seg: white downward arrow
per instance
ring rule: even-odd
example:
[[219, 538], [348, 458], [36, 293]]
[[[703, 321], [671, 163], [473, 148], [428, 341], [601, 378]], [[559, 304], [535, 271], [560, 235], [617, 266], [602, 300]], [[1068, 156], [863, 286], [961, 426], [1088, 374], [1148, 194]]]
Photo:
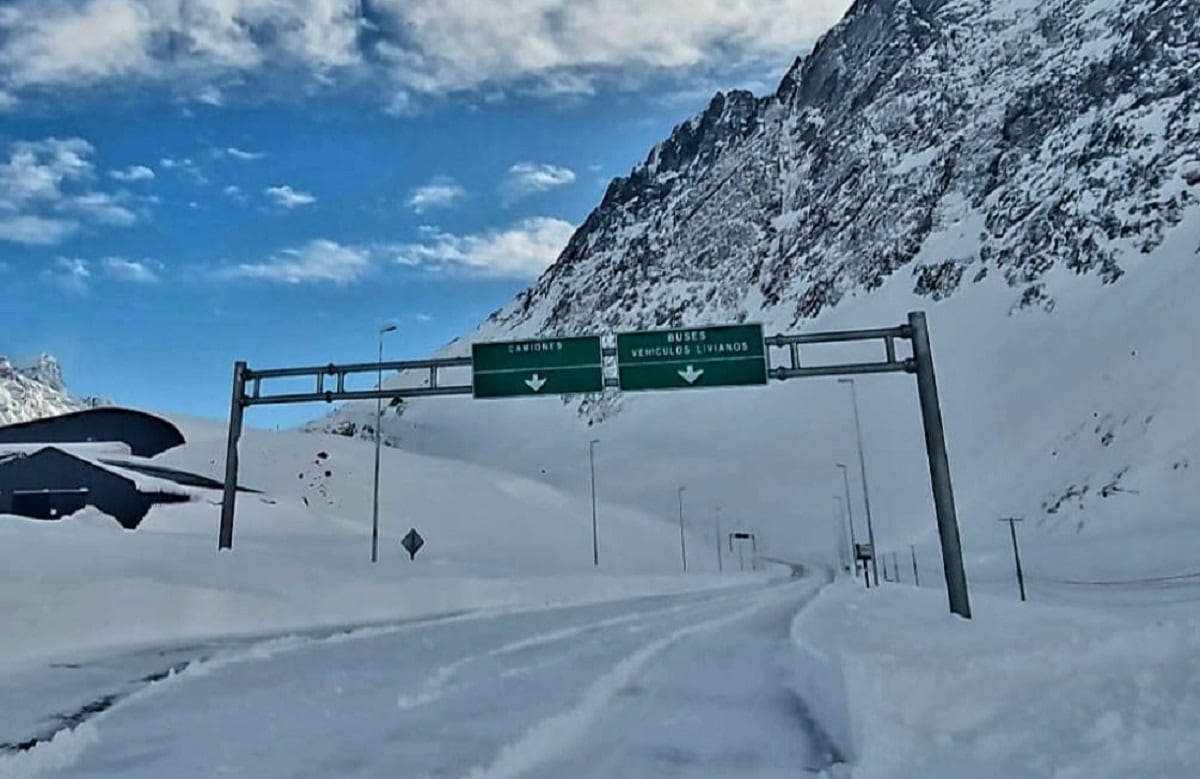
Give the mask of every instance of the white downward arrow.
[[689, 385], [695, 383], [704, 373], [703, 369], [698, 370], [689, 364], [686, 370], [676, 371]]
[[527, 379], [523, 382], [535, 393], [540, 391], [546, 383], [546, 379], [541, 378], [539, 374], [535, 373], [530, 379]]

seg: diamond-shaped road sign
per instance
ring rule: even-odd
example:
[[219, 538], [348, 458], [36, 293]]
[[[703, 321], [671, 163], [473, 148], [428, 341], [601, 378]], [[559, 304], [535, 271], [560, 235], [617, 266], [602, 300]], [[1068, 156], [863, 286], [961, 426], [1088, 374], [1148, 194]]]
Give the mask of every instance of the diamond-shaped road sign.
[[415, 555], [424, 546], [424, 540], [414, 527], [404, 536], [401, 542], [402, 546], [410, 553], [410, 560], [415, 559]]
[[476, 343], [472, 345], [472, 374], [473, 394], [476, 399], [541, 396], [601, 392], [604, 386], [602, 349], [599, 336], [584, 336], [501, 342]]

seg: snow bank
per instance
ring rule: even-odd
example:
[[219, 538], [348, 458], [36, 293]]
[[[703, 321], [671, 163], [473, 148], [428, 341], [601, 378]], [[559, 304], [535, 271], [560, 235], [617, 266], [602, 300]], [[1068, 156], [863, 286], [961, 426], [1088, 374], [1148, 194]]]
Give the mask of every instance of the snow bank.
[[1200, 717], [1200, 621], [1187, 617], [1163, 621], [1118, 618], [1091, 611], [976, 597], [971, 622], [948, 615], [944, 592], [893, 586], [867, 592], [844, 580], [828, 588], [793, 621], [792, 634], [797, 653], [795, 685], [847, 761], [855, 779], [886, 777], [998, 777], [1195, 776], [1200, 763], [1200, 740], [1194, 735]]

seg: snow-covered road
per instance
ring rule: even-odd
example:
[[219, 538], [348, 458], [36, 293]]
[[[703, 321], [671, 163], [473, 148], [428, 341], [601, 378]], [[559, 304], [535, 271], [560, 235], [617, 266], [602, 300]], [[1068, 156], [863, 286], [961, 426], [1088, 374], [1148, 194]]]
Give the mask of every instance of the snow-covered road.
[[[698, 594], [653, 597], [607, 604], [486, 616], [459, 616], [323, 638], [310, 637], [139, 654], [76, 668], [60, 668], [0, 683], [7, 704], [0, 720], [0, 778], [35, 776], [50, 768], [55, 776], [88, 777], [519, 777], [783, 777], [819, 770], [835, 759], [790, 688], [789, 623], [817, 587], [815, 582], [801, 581]], [[109, 697], [104, 712], [76, 717], [74, 728], [28, 750], [14, 746], [53, 731], [52, 715], [79, 711]], [[167, 678], [147, 683], [145, 678], [190, 661], [190, 665]]]

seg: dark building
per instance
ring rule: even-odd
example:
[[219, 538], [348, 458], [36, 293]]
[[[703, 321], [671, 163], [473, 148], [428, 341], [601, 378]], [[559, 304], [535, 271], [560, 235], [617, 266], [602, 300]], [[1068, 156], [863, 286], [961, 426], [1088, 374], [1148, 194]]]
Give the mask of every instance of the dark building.
[[151, 458], [186, 441], [177, 427], [167, 420], [138, 410], [109, 407], [102, 407], [0, 427], [0, 444], [68, 444], [98, 442], [121, 442], [128, 445], [133, 455]]
[[128, 529], [135, 529], [155, 503], [186, 502], [190, 497], [156, 488], [144, 489], [132, 477], [99, 463], [53, 447], [47, 447], [34, 452], [0, 455], [0, 514], [10, 514], [38, 519], [59, 519], [90, 505], [111, 516]]

